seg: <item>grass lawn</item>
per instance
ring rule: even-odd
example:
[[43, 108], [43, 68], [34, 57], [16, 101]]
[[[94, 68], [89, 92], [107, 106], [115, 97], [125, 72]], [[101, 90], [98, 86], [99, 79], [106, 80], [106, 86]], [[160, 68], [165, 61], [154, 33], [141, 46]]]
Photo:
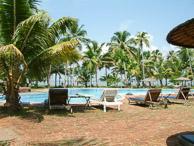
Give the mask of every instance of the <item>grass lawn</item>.
[[127, 145], [137, 146], [141, 145], [148, 146], [152, 145], [155, 146], [160, 146], [167, 145], [172, 146], [177, 144], [176, 134], [184, 132], [194, 132], [194, 103], [190, 103], [187, 107], [182, 104], [170, 104], [166, 110], [163, 106], [157, 106], [151, 111], [148, 106], [142, 106], [134, 104], [128, 105], [127, 99], [123, 99], [124, 104], [121, 107], [121, 112], [117, 111], [116, 107], [108, 108], [107, 113], [104, 113], [101, 106], [95, 106], [88, 108], [74, 106], [74, 113], [72, 114], [67, 111], [61, 110], [49, 111], [43, 108], [32, 108], [26, 107], [18, 113], [6, 113], [1, 106], [0, 109], [0, 128], [12, 131], [14, 139], [8, 142], [1, 142], [0, 145], [28, 145], [52, 146], [65, 145], [70, 146], [93, 145]]

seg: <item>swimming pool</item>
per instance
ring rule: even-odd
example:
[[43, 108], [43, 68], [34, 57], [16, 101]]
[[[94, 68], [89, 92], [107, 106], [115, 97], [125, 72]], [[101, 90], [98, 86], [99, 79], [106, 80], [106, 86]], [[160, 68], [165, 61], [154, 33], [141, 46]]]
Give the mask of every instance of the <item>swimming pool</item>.
[[[79, 94], [92, 95], [93, 97], [91, 98], [94, 98], [99, 99], [104, 89], [102, 88], [91, 88], [93, 89], [87, 88], [69, 88], [68, 90], [68, 94], [70, 95], [74, 95], [78, 93]], [[45, 99], [48, 99], [48, 92], [42, 92], [38, 93], [20, 93], [22, 103], [23, 102], [30, 102], [37, 103], [44, 102]], [[142, 95], [147, 93], [148, 89], [120, 89], [119, 87], [118, 92], [119, 94], [123, 94], [132, 93], [134, 95]], [[163, 88], [162, 93], [178, 93], [179, 90], [175, 89], [164, 89]], [[71, 99], [70, 103], [78, 103], [85, 102], [85, 99], [80, 98], [78, 99]], [[5, 101], [5, 96], [0, 95], [0, 101]], [[122, 96], [117, 96], [118, 99], [122, 98]]]

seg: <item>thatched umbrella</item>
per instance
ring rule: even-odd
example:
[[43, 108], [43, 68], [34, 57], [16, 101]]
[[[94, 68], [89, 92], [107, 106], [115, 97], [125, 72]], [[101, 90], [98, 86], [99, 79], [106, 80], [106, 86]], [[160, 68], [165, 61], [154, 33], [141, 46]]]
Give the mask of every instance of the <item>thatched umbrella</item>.
[[191, 60], [189, 53], [188, 48], [194, 48], [194, 18], [193, 18], [189, 20], [188, 20], [185, 22], [181, 24], [180, 24], [174, 28], [168, 33], [167, 38], [168, 43], [178, 46], [184, 47], [187, 48], [187, 52], [189, 57], [191, 73], [192, 75], [192, 80], [193, 78], [193, 73], [192, 69]]
[[194, 18], [193, 18], [189, 20], [188, 20], [185, 22], [177, 26], [170, 31], [167, 36], [167, 41], [171, 44], [178, 46], [189, 48], [194, 48]]
[[173, 80], [182, 81], [182, 85], [183, 85], [183, 81], [190, 81], [190, 79], [189, 78], [182, 77], [178, 78], [177, 78]]
[[154, 78], [146, 78], [142, 81], [147, 82], [155, 82], [157, 80]]
[[141, 81], [148, 82], [149, 82], [149, 86], [151, 86], [151, 82], [155, 82], [157, 80], [154, 78], [146, 78]]

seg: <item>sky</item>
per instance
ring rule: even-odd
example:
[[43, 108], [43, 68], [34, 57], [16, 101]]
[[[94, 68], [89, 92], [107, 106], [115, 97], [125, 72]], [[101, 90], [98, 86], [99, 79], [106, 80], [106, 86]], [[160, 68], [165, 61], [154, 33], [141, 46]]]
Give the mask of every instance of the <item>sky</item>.
[[[97, 41], [100, 44], [104, 42], [110, 42], [111, 37], [113, 36], [115, 32], [127, 30], [133, 36], [138, 32], [146, 31], [150, 37], [150, 48], [144, 48], [144, 50], [153, 50], [158, 49], [165, 55], [171, 50], [176, 50], [175, 46], [168, 44], [166, 40], [166, 37], [170, 30], [181, 23], [194, 17], [194, 0], [42, 0], [40, 5], [40, 9], [46, 10], [49, 14], [55, 21], [63, 17], [71, 16], [78, 19], [80, 25], [84, 25], [83, 29], [87, 30], [87, 38]], [[103, 47], [104, 51], [108, 48], [107, 47]]]

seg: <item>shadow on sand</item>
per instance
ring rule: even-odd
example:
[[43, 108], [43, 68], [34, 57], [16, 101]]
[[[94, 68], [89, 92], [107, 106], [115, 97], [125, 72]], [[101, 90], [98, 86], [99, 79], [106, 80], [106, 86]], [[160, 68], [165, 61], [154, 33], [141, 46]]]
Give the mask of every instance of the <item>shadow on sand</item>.
[[[51, 115], [63, 117], [75, 117], [70, 111], [64, 110], [58, 109], [60, 110], [49, 110], [48, 108], [38, 107], [23, 107], [20, 111], [14, 112], [6, 112], [5, 108], [4, 107], [0, 107], [0, 119], [11, 116], [15, 116], [20, 118], [23, 119], [28, 120], [30, 121], [39, 123], [43, 121], [45, 115]], [[95, 110], [94, 109], [93, 107], [86, 107], [81, 105], [77, 106], [76, 105], [72, 105], [72, 107], [73, 113], [86, 113], [91, 110]]]
[[99, 141], [95, 139], [87, 140], [83, 137], [81, 138], [76, 139], [61, 141], [56, 141], [43, 143], [35, 142], [31, 142], [27, 144], [30, 146], [34, 145], [41, 146], [72, 146], [76, 145], [74, 146], [89, 145], [105, 145], [108, 143], [105, 141]]
[[187, 132], [183, 132], [172, 135], [167, 138], [166, 142], [167, 146], [185, 146], [185, 145], [189, 146], [193, 146], [194, 144], [190, 144], [186, 142], [188, 141], [186, 141], [179, 136], [184, 135], [194, 135], [194, 131], [185, 131]]

